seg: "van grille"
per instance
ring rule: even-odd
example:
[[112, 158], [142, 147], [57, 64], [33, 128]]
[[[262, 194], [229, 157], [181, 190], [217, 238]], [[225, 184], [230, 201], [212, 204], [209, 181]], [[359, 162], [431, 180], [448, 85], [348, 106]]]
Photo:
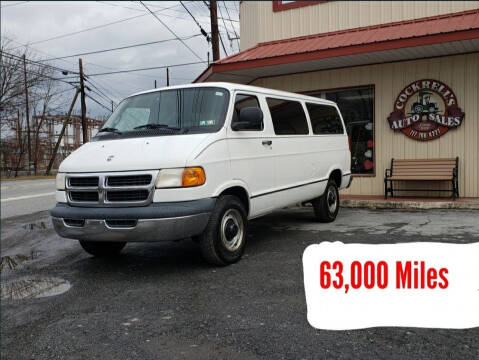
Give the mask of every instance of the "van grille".
[[148, 198], [149, 194], [149, 190], [131, 190], [129, 191], [108, 191], [106, 194], [106, 200], [109, 202], [121, 202], [140, 201], [144, 201]]
[[83, 202], [98, 202], [99, 198], [99, 196], [98, 191], [71, 191], [70, 194], [70, 198], [72, 201]]
[[99, 179], [98, 177], [71, 177], [73, 178], [69, 178], [69, 185], [72, 187], [98, 187]]
[[149, 171], [139, 171], [108, 173], [83, 174], [67, 174], [67, 187], [66, 189], [68, 202], [74, 206], [89, 206], [108, 207], [121, 206], [119, 207], [146, 205], [152, 201], [154, 188], [154, 184], [158, 171], [153, 170]]
[[120, 187], [131, 186], [143, 186], [151, 184], [152, 176], [148, 174], [149, 175], [143, 175], [121, 176], [109, 176], [107, 179], [107, 185], [110, 186]]

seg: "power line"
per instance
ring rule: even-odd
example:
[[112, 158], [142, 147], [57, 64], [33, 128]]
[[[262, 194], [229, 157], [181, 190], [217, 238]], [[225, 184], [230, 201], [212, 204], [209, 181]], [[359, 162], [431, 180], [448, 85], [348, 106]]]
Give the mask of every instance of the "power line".
[[[40, 66], [51, 68], [62, 72], [66, 72], [74, 74], [78, 74], [78, 72], [73, 71], [55, 66], [47, 64], [43, 64], [42, 62], [29, 59], [26, 59], [27, 62]], [[20, 56], [4, 51], [1, 52], [3, 53], [1, 54], [10, 56], [10, 58], [18, 59], [23, 61], [23, 58]]]
[[113, 72], [97, 73], [88, 75], [89, 77], [113, 74], [124, 73], [140, 71], [150, 70], [159, 69], [163, 69], [169, 67], [169, 68], [186, 66], [190, 65], [203, 64], [207, 62], [205, 61], [198, 61], [196, 62], [185, 63], [179, 64], [168, 65], [153, 67], [143, 68], [126, 70], [114, 71]]
[[[173, 38], [169, 38], [171, 39], [167, 39], [137, 44], [113, 48], [99, 50], [95, 51], [80, 53], [64, 56], [46, 59], [41, 61], [47, 61], [64, 59], [72, 57], [75, 57], [87, 55], [103, 53], [107, 52], [120, 50], [137, 47], [145, 46], [162, 43], [178, 40], [179, 39]], [[184, 40], [186, 40], [202, 35], [200, 34], [196, 34], [189, 36], [181, 38]]]
[[[46, 78], [57, 81], [60, 81], [71, 85], [71, 82], [66, 81], [67, 79], [76, 78], [76, 75], [75, 77], [61, 78], [55, 78], [51, 76], [46, 74], [42, 74], [29, 69], [26, 71], [31, 74]], [[13, 66], [13, 64], [2, 64], [2, 66]], [[8, 54], [4, 52], [2, 55], [14, 55], [12, 54]], [[13, 57], [13, 59], [18, 60], [16, 57]], [[28, 62], [27, 58], [26, 61]]]
[[[92, 91], [106, 100], [111, 101], [115, 103], [116, 102], [102, 91], [94, 84], [87, 78], [85, 80], [87, 81], [89, 85], [91, 85], [94, 89], [90, 89], [90, 91]], [[95, 88], [97, 90], [94, 90]]]
[[110, 108], [106, 106], [90, 95], [89, 94], [85, 94], [85, 96], [89, 98], [96, 103], [104, 108], [110, 112], [111, 112], [111, 108]]
[[210, 41], [210, 38], [208, 36], [207, 32], [203, 29], [201, 25], [198, 21], [181, 0], [180, 3], [183, 7], [188, 13], [192, 18], [198, 26], [200, 28], [201, 34], [205, 36], [208, 42]]
[[198, 55], [174, 32], [152, 11], [140, 0], [139, 2], [160, 22], [163, 26], [169, 30], [169, 32], [173, 34], [185, 47], [189, 49], [191, 53], [192, 53], [200, 60], [202, 60], [202, 58]]
[[[147, 14], [143, 14], [130, 17], [121, 19], [108, 23], [103, 24], [73, 32], [60, 35], [45, 39], [32, 42], [29, 44], [32, 45], [47, 42], [49, 41], [67, 37], [89, 31], [94, 30], [112, 25], [120, 23], [131, 20], [137, 18], [143, 17], [149, 15], [149, 14], [145, 13]], [[178, 4], [176, 5], [158, 10], [155, 12], [160, 12], [167, 9], [178, 6]], [[12, 48], [11, 48], [7, 50], [12, 50], [17, 48], [21, 46]]]
[[[115, 71], [116, 69], [108, 66], [102, 65], [96, 63], [90, 62], [85, 61], [85, 64], [92, 65], [96, 67], [106, 69], [113, 70]], [[126, 75], [134, 76], [138, 77], [147, 78], [151, 79], [152, 76], [157, 76], [152, 74], [149, 75], [147, 74], [127, 73]], [[36, 48], [30, 47], [30, 49], [48, 56], [53, 57], [55, 56], [53, 55], [45, 52]], [[4, 36], [5, 37], [14, 42], [21, 45], [21, 47], [29, 48], [29, 45], [25, 44], [23, 44], [11, 38]], [[72, 65], [77, 65], [77, 64], [67, 60], [63, 59], [59, 59], [59, 60]], [[68, 71], [68, 72], [75, 73], [77, 72], [69, 70]], [[123, 94], [118, 97], [123, 98]]]
[[115, 4], [106, 2], [107, 1], [95, 1], [98, 3], [115, 7], [123, 8], [140, 12], [144, 13], [146, 11], [136, 8], [134, 8], [122, 5]]
[[239, 48], [239, 37], [237, 33], [233, 23], [232, 22], [228, 9], [228, 7], [226, 7], [226, 4], [224, 0], [223, 1], [223, 5], [226, 10], [228, 18], [231, 24], [231, 25], [233, 28], [233, 29], [238, 45]]
[[[221, 6], [218, 6], [218, 7], [220, 14], [222, 20], [225, 27], [225, 29], [227, 29], [226, 25], [225, 20], [223, 17], [221, 9]], [[221, 31], [220, 34], [220, 38], [222, 46], [226, 56], [228, 56], [221, 34]], [[228, 32], [226, 30], [226, 34], [228, 38], [230, 40]], [[231, 46], [231, 43], [230, 44]]]

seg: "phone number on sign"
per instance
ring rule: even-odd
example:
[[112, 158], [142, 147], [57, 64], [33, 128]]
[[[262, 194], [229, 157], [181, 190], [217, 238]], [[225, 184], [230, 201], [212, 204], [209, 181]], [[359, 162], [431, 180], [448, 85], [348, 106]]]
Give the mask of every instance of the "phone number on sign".
[[[358, 289], [362, 288], [367, 289], [386, 289], [389, 285], [389, 264], [385, 261], [380, 261], [376, 263], [372, 261], [352, 261], [348, 270], [341, 261], [322, 261], [320, 264], [320, 287], [323, 289], [343, 289], [347, 294], [350, 288], [354, 289]], [[392, 266], [395, 273], [394, 280], [394, 287], [397, 289], [446, 289], [449, 284], [447, 277], [448, 273], [448, 268], [443, 268], [437, 269], [433, 267], [427, 267], [425, 261], [396, 261]], [[344, 275], [349, 270], [349, 276]], [[345, 280], [349, 277], [349, 281]]]

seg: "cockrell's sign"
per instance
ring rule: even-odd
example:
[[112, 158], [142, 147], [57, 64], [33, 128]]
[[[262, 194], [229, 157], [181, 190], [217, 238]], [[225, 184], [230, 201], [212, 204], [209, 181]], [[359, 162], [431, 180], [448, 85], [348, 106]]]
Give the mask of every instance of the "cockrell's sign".
[[401, 91], [394, 104], [394, 110], [387, 119], [392, 130], [403, 132], [407, 136], [414, 139], [424, 141], [431, 140], [439, 137], [446, 133], [449, 129], [459, 127], [463, 121], [465, 115], [457, 105], [457, 98], [451, 89], [445, 84], [437, 80], [426, 79], [412, 82]]

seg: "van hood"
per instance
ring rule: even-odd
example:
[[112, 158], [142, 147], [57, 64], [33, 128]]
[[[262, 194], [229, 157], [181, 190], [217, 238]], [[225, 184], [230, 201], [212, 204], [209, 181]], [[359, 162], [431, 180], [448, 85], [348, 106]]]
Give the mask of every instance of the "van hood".
[[79, 148], [66, 158], [60, 165], [59, 172], [98, 172], [121, 171], [148, 170], [166, 168], [184, 167], [189, 157], [195, 148], [199, 146], [204, 140], [213, 134], [200, 134], [163, 136], [97, 141], [88, 142]]

